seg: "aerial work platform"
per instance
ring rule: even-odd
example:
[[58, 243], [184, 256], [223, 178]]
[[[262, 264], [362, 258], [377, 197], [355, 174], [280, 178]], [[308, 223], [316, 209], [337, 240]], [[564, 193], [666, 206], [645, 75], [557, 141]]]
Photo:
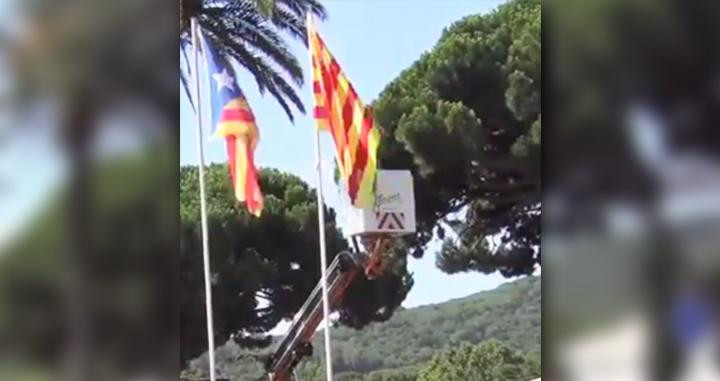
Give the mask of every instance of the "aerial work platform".
[[[365, 276], [371, 279], [383, 274], [387, 264], [385, 252], [388, 245], [394, 237], [415, 232], [415, 204], [412, 177], [409, 171], [397, 170], [380, 170], [377, 175], [375, 204], [370, 208], [363, 209], [351, 208], [348, 214], [348, 229], [355, 245], [355, 251], [344, 251], [336, 255], [327, 268], [326, 277], [330, 310], [335, 310], [341, 303], [348, 287], [357, 276]], [[295, 316], [285, 336], [265, 362], [265, 368], [270, 381], [295, 381], [294, 368], [305, 358], [313, 354], [312, 339], [323, 318], [322, 295], [322, 278], [318, 283]], [[359, 238], [365, 250], [360, 250], [357, 244]]]

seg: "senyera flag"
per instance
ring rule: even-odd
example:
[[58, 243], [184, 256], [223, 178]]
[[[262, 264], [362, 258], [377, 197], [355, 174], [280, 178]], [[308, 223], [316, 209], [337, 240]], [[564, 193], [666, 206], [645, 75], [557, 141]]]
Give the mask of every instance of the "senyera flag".
[[351, 202], [355, 207], [364, 208], [372, 206], [374, 202], [374, 191], [377, 166], [377, 151], [380, 140], [380, 133], [375, 124], [371, 109], [363, 105], [356, 92], [317, 32], [310, 25], [309, 32], [313, 72], [313, 87], [315, 102], [315, 116], [318, 128], [329, 131], [333, 138], [337, 151], [336, 157], [341, 178], [346, 187]]
[[254, 163], [253, 153], [259, 141], [259, 133], [254, 116], [241, 90], [235, 82], [235, 73], [230, 63], [225, 60], [220, 60], [210, 41], [200, 34], [201, 44], [210, 77], [210, 94], [212, 114], [213, 136], [226, 139], [229, 172], [231, 176], [236, 198], [241, 202], [245, 202], [248, 211], [255, 216], [260, 216], [263, 208], [263, 197], [259, 185], [258, 171]]

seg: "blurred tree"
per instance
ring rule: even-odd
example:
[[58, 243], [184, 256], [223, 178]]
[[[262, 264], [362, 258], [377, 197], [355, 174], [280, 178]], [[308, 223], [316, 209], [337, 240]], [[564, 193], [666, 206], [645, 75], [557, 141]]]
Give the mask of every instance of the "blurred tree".
[[[677, 233], [658, 212], [664, 179], [661, 174], [673, 166], [668, 159], [690, 152], [694, 159], [717, 159], [720, 146], [720, 98], [718, 94], [720, 51], [706, 48], [720, 44], [720, 29], [713, 27], [720, 19], [720, 1], [691, 1], [597, 0], [580, 2], [560, 0], [547, 3], [545, 15], [553, 41], [549, 54], [551, 81], [544, 105], [553, 117], [553, 129], [545, 136], [550, 148], [546, 150], [544, 178], [547, 198], [557, 200], [562, 210], [544, 221], [546, 229], [560, 236], [588, 227], [600, 230], [609, 205], [628, 205], [644, 224], [649, 241], [639, 240], [651, 246], [649, 250], [633, 250], [645, 260], [641, 280], [642, 300], [649, 302], [653, 333], [651, 379], [675, 380], [683, 352], [674, 344], [667, 326], [667, 315], [672, 305], [671, 297], [680, 280], [683, 264], [687, 262], [674, 237]], [[568, 315], [553, 316], [551, 308], [545, 321], [559, 333], [567, 329], [567, 324], [558, 323]], [[636, 134], [640, 125], [661, 136], [662, 143], [656, 146], [647, 134]], [[614, 302], [604, 309], [625, 312]], [[642, 152], [647, 146], [655, 153], [649, 157]], [[640, 113], [648, 117], [640, 123], [634, 118]], [[567, 310], [583, 311], [573, 304]], [[559, 335], [554, 333], [545, 337], [552, 340]], [[599, 251], [604, 258], [606, 244]]]
[[[167, 217], [167, 212], [175, 207], [177, 201], [168, 195], [175, 176], [170, 170], [174, 165], [173, 156], [156, 149], [151, 154], [101, 165], [92, 173], [94, 196], [88, 201], [89, 219], [93, 222], [92, 231], [86, 231], [85, 242], [92, 242], [93, 251], [85, 252], [81, 262], [70, 251], [68, 231], [74, 228], [65, 222], [74, 205], [64, 201], [73, 188], [69, 187], [51, 199], [31, 227], [0, 257], [0, 358], [21, 358], [57, 378], [58, 366], [85, 366], [72, 373], [90, 379], [114, 379], [139, 370], [156, 371], [177, 361], [177, 326], [173, 324], [177, 316], [177, 305], [172, 296], [177, 292], [177, 227], [173, 226], [176, 219]], [[69, 351], [76, 351], [79, 344], [88, 351], [85, 364], [74, 362], [63, 364]], [[74, 285], [78, 265], [83, 272], [83, 280], [88, 286], [80, 296], [68, 285]], [[85, 313], [81, 320], [84, 337], [78, 338], [75, 317]], [[85, 309], [78, 311], [67, 311], [77, 307], [81, 302]], [[83, 297], [80, 301], [71, 299]]]
[[[112, 252], [100, 236], [108, 225], [98, 223], [98, 218], [119, 218], [122, 213], [141, 203], [141, 199], [125, 199], [131, 206], [106, 210], [97, 200], [108, 195], [98, 195], [99, 176], [92, 166], [96, 156], [98, 126], [103, 118], [130, 104], [161, 119], [161, 126], [154, 131], [141, 131], [155, 137], [179, 136], [178, 130], [167, 126], [178, 126], [177, 87], [173, 72], [167, 70], [172, 44], [174, 36], [167, 33], [173, 21], [163, 4], [138, 1], [123, 2], [79, 0], [59, 2], [43, 0], [20, 2], [20, 16], [26, 17], [23, 32], [14, 39], [8, 39], [9, 64], [15, 86], [12, 101], [31, 114], [37, 114], [37, 103], [51, 106], [54, 112], [47, 122], [59, 126], [60, 145], [67, 159], [69, 185], [61, 208], [66, 226], [68, 238], [62, 241], [62, 246], [54, 248], [54, 253], [67, 262], [67, 280], [59, 283], [63, 297], [56, 301], [62, 316], [65, 349], [58, 356], [65, 356], [68, 378], [81, 381], [100, 379], [100, 363], [118, 368], [127, 367], [128, 363], [120, 344], [101, 347], [97, 342], [105, 333], [99, 327], [109, 320], [101, 311], [107, 307], [107, 300], [94, 293], [113, 292], [105, 288], [92, 288], [89, 283], [96, 279], [98, 267], [105, 265]], [[167, 359], [152, 358], [150, 354], [157, 355], [168, 337], [155, 330], [158, 335], [151, 345], [145, 346], [145, 359], [132, 364], [157, 369], [167, 364]], [[146, 240], [141, 250], [155, 244], [151, 258], [171, 269], [173, 258], [168, 256], [167, 235], [159, 235]], [[167, 165], [177, 152], [177, 148], [155, 147], [154, 167], [148, 173]], [[114, 332], [119, 336], [131, 341], [129, 332], [148, 322], [135, 321]], [[98, 359], [114, 350], [117, 361], [103, 362]], [[115, 266], [126, 275], [133, 274], [132, 266]], [[163, 334], [173, 330], [173, 325], [165, 323]], [[162, 186], [155, 182], [153, 192], [162, 191]], [[115, 234], [114, 240], [121, 241], [129, 237]], [[142, 338], [154, 331], [145, 330]], [[164, 220], [165, 226], [177, 226]]]
[[[383, 142], [380, 149], [381, 167], [388, 169], [411, 169], [414, 175], [418, 233], [409, 243], [418, 257], [434, 232], [445, 241], [436, 261], [441, 269], [450, 273], [471, 270], [487, 273], [499, 271], [506, 276], [531, 274], [540, 262], [540, 135], [541, 129], [540, 96], [541, 81], [540, 0], [514, 0], [485, 15], [475, 15], [464, 18], [445, 30], [437, 45], [385, 88], [373, 105], [378, 123], [383, 128]], [[452, 236], [444, 236], [448, 226], [456, 233]]]
[[[252, 74], [261, 93], [268, 91], [278, 102], [292, 121], [294, 116], [289, 104], [293, 104], [303, 114], [305, 109], [292, 83], [297, 86], [303, 84], [303, 73], [298, 61], [289, 49], [286, 41], [282, 38], [281, 33], [285, 33], [306, 43], [306, 15], [308, 11], [321, 18], [326, 18], [325, 8], [316, 0], [242, 0], [238, 1], [180, 0], [180, 47], [187, 64], [187, 52], [191, 43], [190, 26], [190, 18], [196, 17], [204, 35], [215, 45], [221, 55], [221, 59], [238, 64]], [[188, 85], [187, 77], [183, 71], [181, 78], [186, 90]]]

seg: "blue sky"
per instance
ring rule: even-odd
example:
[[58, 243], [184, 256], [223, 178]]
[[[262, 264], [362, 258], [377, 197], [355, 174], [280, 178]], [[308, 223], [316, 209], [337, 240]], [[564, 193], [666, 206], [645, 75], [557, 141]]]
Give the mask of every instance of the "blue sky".
[[[330, 17], [325, 21], [316, 23], [329, 48], [353, 84], [361, 99], [368, 103], [375, 99], [387, 84], [435, 44], [443, 29], [466, 15], [487, 12], [503, 2], [492, 0], [336, 0], [324, 2]], [[243, 89], [258, 121], [261, 138], [256, 154], [256, 163], [263, 167], [273, 167], [296, 174], [315, 187], [313, 121], [311, 115], [297, 115], [294, 126], [271, 95], [260, 96], [254, 81], [244, 70], [238, 70], [238, 83]], [[439, 248], [436, 242], [431, 244], [424, 257], [419, 260], [411, 259], [409, 267], [415, 276], [415, 284], [404, 304], [406, 307], [439, 302], [495, 287], [505, 280], [499, 275], [466, 274], [444, 275], [434, 265], [435, 251]], [[181, 164], [197, 164], [195, 117], [185, 94], [181, 92], [181, 143], [180, 158]], [[329, 136], [323, 136], [322, 148], [326, 202], [338, 210], [340, 222], [344, 220], [344, 203], [339, 189], [332, 181], [333, 144]], [[203, 138], [206, 162], [225, 162], [226, 156], [223, 142]], [[308, 52], [300, 42], [292, 41], [291, 48], [300, 61], [307, 79], [310, 75]], [[312, 107], [311, 89], [306, 85], [300, 91], [300, 96], [309, 111]], [[205, 135], [209, 134], [209, 123], [204, 123]]]

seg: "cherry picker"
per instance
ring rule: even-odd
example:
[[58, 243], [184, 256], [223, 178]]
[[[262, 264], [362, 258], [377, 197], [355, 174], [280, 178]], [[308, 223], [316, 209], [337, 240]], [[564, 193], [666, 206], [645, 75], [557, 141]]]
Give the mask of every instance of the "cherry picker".
[[[350, 212], [352, 222], [350, 229], [355, 251], [341, 251], [327, 267], [326, 278], [330, 311], [339, 308], [348, 287], [361, 272], [370, 279], [378, 277], [384, 272], [387, 262], [384, 254], [389, 243], [393, 236], [415, 232], [413, 184], [410, 172], [397, 170], [380, 170], [377, 177], [375, 206], [371, 209], [356, 209]], [[286, 335], [279, 343], [273, 353], [266, 359], [265, 368], [270, 381], [295, 381], [294, 370], [299, 362], [313, 354], [312, 338], [323, 318], [322, 293], [322, 278], [296, 314]], [[356, 243], [358, 236], [366, 252], [361, 251]]]
[[[270, 381], [294, 381], [293, 372], [300, 361], [313, 354], [312, 338], [323, 318], [322, 303], [322, 280], [320, 280], [296, 315], [287, 333], [275, 350], [266, 360], [265, 367]], [[327, 271], [327, 284], [330, 310], [337, 308], [343, 299], [346, 290], [356, 276], [362, 271], [369, 278], [377, 277], [383, 272], [386, 262], [383, 257], [383, 251], [389, 241], [389, 237], [379, 236], [370, 242], [370, 250], [367, 254], [357, 250], [340, 252], [329, 265]]]

